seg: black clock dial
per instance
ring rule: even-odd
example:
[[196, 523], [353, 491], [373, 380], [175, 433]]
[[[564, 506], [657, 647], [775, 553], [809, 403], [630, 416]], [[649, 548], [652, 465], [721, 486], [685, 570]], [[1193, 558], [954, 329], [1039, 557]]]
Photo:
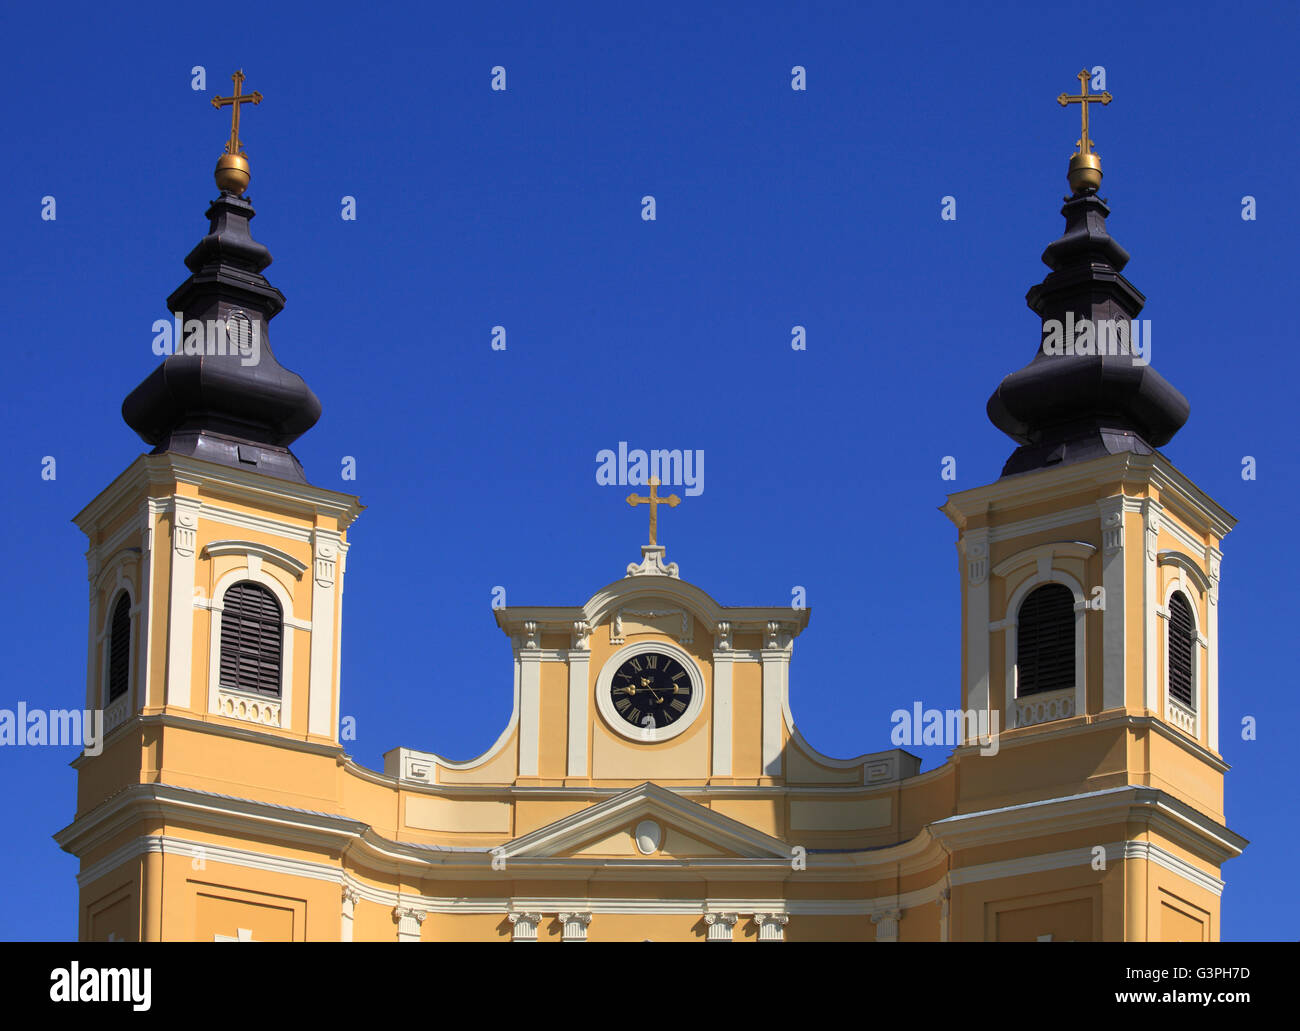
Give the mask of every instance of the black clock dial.
[[614, 708], [623, 720], [639, 728], [654, 729], [673, 725], [683, 717], [691, 701], [693, 688], [689, 673], [677, 660], [661, 653], [646, 653], [632, 657], [620, 666], [613, 676], [610, 690]]

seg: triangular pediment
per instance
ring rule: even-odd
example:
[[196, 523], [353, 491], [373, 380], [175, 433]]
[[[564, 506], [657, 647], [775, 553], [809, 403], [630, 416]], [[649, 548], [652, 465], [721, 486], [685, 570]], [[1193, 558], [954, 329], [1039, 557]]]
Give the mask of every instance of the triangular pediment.
[[[508, 860], [533, 861], [555, 859], [630, 860], [789, 860], [792, 851], [783, 841], [649, 782], [644, 783], [515, 839], [500, 848], [500, 853]], [[638, 845], [638, 827], [649, 833]]]

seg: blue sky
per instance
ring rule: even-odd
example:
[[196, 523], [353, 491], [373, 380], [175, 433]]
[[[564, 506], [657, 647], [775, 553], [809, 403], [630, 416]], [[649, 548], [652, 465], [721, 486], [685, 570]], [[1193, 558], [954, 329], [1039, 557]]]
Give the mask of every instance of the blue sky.
[[[984, 417], [988, 393], [1034, 353], [1039, 326], [1022, 297], [1046, 273], [1038, 255], [1056, 235], [1079, 114], [1055, 104], [1081, 67], [1103, 66], [1115, 101], [1092, 119], [1115, 236], [1133, 255], [1125, 274], [1148, 298], [1156, 367], [1191, 400], [1192, 418], [1164, 453], [1241, 521], [1224, 545], [1220, 668], [1229, 824], [1253, 845], [1224, 869], [1223, 938], [1295, 938], [1296, 902], [1282, 889], [1297, 843], [1285, 786], [1297, 712], [1294, 673], [1277, 673], [1295, 622], [1281, 599], [1295, 576], [1294, 329], [1295, 7], [1270, 3], [1124, 5], [1079, 12], [1057, 5], [743, 4], [709, 12], [694, 4], [263, 5], [223, 18], [200, 6], [49, 4], [5, 9], [0, 34], [12, 42], [0, 110], [9, 140], [0, 297], [9, 318], [2, 463], [7, 516], [0, 611], [9, 639], [0, 706], [67, 707], [83, 699], [86, 631], [85, 540], [69, 519], [145, 448], [120, 419], [120, 401], [155, 365], [151, 328], [200, 236], [229, 117], [209, 105], [239, 66], [267, 100], [245, 114], [242, 134], [253, 168], [254, 234], [276, 257], [266, 274], [289, 300], [270, 331], [277, 356], [323, 399], [324, 417], [294, 448], [314, 483], [357, 492], [368, 507], [352, 530], [343, 631], [343, 711], [357, 718], [356, 758], [373, 767], [397, 744], [468, 758], [491, 745], [511, 714], [511, 649], [490, 614], [492, 588], [505, 586], [509, 604], [579, 604], [638, 557], [646, 516], [595, 480], [596, 452], [619, 445], [704, 450], [706, 488], [660, 520], [669, 559], [723, 604], [784, 604], [803, 585], [813, 614], [791, 668], [792, 711], [809, 742], [835, 756], [887, 748], [894, 708], [958, 704], [958, 599], [954, 527], [937, 511], [948, 492], [992, 481], [1013, 447]], [[74, 749], [0, 749], [2, 876], [23, 888], [6, 905], [0, 937], [64, 939], [76, 936], [76, 864], [49, 837], [74, 815]], [[1257, 742], [1233, 734], [1244, 715], [1258, 719]], [[790, 90], [791, 66], [807, 67], [807, 91]], [[489, 90], [492, 66], [506, 67], [507, 91]], [[339, 480], [343, 455], [356, 457], [357, 481]], [[807, 351], [789, 347], [794, 324], [807, 326]], [[940, 221], [943, 196], [957, 198], [957, 221]], [[507, 350], [490, 349], [492, 326], [507, 327]], [[194, 65], [207, 69], [207, 92], [190, 89]], [[957, 458], [956, 483], [939, 478], [946, 455]], [[657, 221], [640, 219], [644, 195], [656, 197]], [[342, 196], [356, 197], [356, 221], [340, 218]], [[57, 220], [40, 219], [43, 196], [56, 197]], [[57, 457], [57, 479], [41, 480], [44, 455]], [[1243, 196], [1256, 197], [1257, 220], [1241, 219]], [[1259, 463], [1255, 482], [1240, 477], [1244, 455]], [[918, 748], [928, 769], [947, 754]]]

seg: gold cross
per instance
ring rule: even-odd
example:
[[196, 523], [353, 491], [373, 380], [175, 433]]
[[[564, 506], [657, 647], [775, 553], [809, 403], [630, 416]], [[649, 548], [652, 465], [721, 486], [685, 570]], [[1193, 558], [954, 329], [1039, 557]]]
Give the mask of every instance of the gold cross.
[[1085, 69], [1080, 72], [1077, 77], [1081, 83], [1081, 95], [1070, 95], [1063, 93], [1057, 98], [1059, 104], [1064, 107], [1071, 103], [1081, 103], [1082, 123], [1081, 137], [1077, 144], [1077, 154], [1086, 155], [1094, 152], [1089, 136], [1089, 103], [1100, 103], [1107, 106], [1114, 97], [1107, 91], [1097, 94], [1090, 94], [1088, 90], [1090, 78], [1089, 72]]
[[258, 90], [246, 95], [241, 95], [241, 87], [245, 77], [243, 71], [239, 70], [232, 75], [234, 86], [233, 96], [225, 98], [221, 97], [212, 98], [211, 104], [218, 110], [225, 106], [233, 106], [231, 137], [225, 148], [225, 152], [232, 155], [245, 156], [239, 136], [240, 108], [241, 103], [251, 102], [256, 105], [261, 103], [263, 96]]
[[657, 544], [657, 507], [661, 504], [666, 504], [670, 507], [675, 507], [682, 501], [677, 495], [673, 494], [665, 498], [660, 498], [657, 493], [657, 488], [660, 484], [660, 480], [656, 477], [651, 477], [649, 481], [649, 497], [638, 496], [634, 493], [627, 497], [628, 504], [634, 507], [640, 504], [646, 504], [650, 505], [649, 530], [649, 543], [652, 547]]

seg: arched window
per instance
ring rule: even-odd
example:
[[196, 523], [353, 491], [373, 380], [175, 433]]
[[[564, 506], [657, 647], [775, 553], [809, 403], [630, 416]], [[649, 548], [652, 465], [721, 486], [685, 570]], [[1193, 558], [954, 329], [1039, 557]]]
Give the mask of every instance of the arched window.
[[1193, 708], [1193, 668], [1196, 639], [1195, 622], [1191, 606], [1186, 597], [1181, 591], [1175, 591], [1170, 598], [1168, 628], [1168, 690], [1170, 697], [1189, 708]]
[[220, 686], [227, 688], [279, 697], [281, 689], [282, 619], [280, 604], [268, 588], [256, 582], [244, 581], [230, 587], [223, 596], [220, 639]]
[[1058, 583], [1048, 583], [1034, 589], [1024, 600], [1019, 609], [1017, 625], [1017, 693], [1018, 697], [1075, 687], [1075, 600], [1070, 588]]
[[110, 703], [127, 693], [130, 670], [130, 636], [131, 628], [129, 596], [124, 590], [119, 596], [112, 613], [110, 628], [107, 701]]

